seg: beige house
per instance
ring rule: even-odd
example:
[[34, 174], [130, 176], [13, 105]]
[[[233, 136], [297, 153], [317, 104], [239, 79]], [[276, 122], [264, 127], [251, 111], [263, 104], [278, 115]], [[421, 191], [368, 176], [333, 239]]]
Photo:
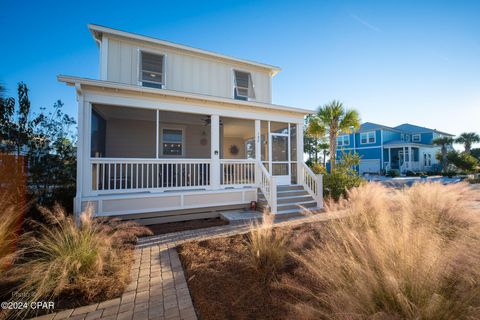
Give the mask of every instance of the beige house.
[[312, 111], [271, 104], [272, 77], [281, 70], [277, 67], [240, 59], [96, 25], [88, 26], [100, 49], [100, 80], [60, 75], [58, 80], [75, 87], [78, 101], [78, 164], [75, 209], [77, 214], [90, 205], [99, 216], [135, 217], [146, 223], [194, 219], [215, 215], [218, 211], [249, 206], [251, 201], [257, 201], [277, 215], [297, 212], [303, 207], [322, 207], [321, 177], [313, 174], [303, 162], [303, 128], [304, 116]]

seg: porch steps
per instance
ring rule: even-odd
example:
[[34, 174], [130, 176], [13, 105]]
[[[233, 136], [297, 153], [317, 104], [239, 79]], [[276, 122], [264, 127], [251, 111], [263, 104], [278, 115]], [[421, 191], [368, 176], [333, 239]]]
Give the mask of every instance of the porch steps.
[[[302, 185], [282, 185], [277, 187], [277, 214], [278, 218], [285, 218], [307, 214], [311, 211], [319, 211], [318, 205], [311, 195], [306, 191]], [[268, 203], [263, 194], [259, 189], [258, 192], [258, 210], [262, 211], [268, 207]]]

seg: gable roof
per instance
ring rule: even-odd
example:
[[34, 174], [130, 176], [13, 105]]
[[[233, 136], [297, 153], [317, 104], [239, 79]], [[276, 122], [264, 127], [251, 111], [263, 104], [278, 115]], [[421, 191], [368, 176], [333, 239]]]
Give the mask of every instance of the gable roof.
[[271, 65], [225, 55], [180, 44], [146, 36], [107, 27], [94, 24], [88, 24], [88, 28], [96, 40], [101, 40], [102, 34], [108, 34], [152, 43], [172, 48], [193, 52], [198, 54], [226, 60], [250, 65], [270, 70], [272, 77], [280, 71], [281, 71], [281, 68]]
[[414, 125], [408, 123], [404, 123], [395, 127], [395, 129], [409, 133], [419, 133], [432, 132], [450, 136], [454, 136], [454, 135], [444, 132], [439, 131], [435, 129], [432, 129], [425, 127]]
[[370, 122], [366, 122], [362, 124], [357, 132], [362, 132], [376, 130], [384, 129], [385, 130], [398, 131], [397, 129], [383, 125]]

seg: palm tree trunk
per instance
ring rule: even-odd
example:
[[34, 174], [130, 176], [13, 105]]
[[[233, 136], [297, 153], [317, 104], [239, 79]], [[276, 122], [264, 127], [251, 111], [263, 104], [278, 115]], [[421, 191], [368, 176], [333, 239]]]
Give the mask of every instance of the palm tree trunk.
[[447, 171], [447, 149], [445, 145], [442, 145], [441, 151], [442, 155], [442, 170], [445, 174]]
[[330, 168], [330, 172], [332, 172], [335, 170], [336, 164], [336, 152], [337, 146], [336, 131], [335, 131], [331, 129], [329, 134], [330, 144]]

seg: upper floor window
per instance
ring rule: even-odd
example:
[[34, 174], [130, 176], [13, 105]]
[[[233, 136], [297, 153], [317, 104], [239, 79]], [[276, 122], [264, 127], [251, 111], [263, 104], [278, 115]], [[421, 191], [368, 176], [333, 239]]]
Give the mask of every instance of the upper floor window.
[[255, 99], [254, 87], [253, 85], [252, 78], [250, 73], [234, 70], [235, 85], [234, 90], [234, 98], [238, 100], [244, 100]]
[[406, 142], [410, 142], [410, 135], [406, 134], [408, 135], [405, 135], [405, 140]]
[[340, 146], [345, 146], [350, 145], [349, 136], [350, 135], [341, 135], [343, 136], [338, 136], [337, 139], [337, 145]]
[[164, 85], [164, 56], [159, 54], [141, 51], [140, 54], [140, 81], [143, 87], [157, 88], [161, 89]]
[[371, 132], [366, 132], [360, 133], [360, 143], [363, 144], [368, 144], [375, 143], [376, 141], [375, 131], [369, 131]]
[[402, 142], [403, 141], [405, 140], [405, 135], [404, 134], [400, 134], [400, 138]]
[[415, 142], [420, 142], [421, 139], [420, 134], [415, 134], [413, 135], [412, 136], [412, 141]]

